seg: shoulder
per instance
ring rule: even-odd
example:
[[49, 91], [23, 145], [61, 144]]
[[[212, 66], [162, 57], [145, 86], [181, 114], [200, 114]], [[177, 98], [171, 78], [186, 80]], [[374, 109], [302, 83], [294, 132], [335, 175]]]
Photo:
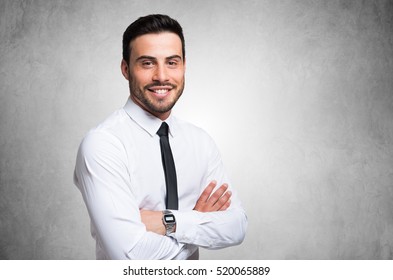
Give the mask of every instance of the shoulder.
[[105, 151], [112, 152], [117, 149], [123, 147], [121, 133], [127, 125], [127, 116], [122, 109], [119, 109], [107, 117], [107, 118], [94, 128], [90, 129], [84, 137], [80, 145], [80, 150], [87, 153], [94, 152], [99, 150], [105, 152]]
[[204, 138], [209, 138], [211, 139], [210, 135], [202, 128], [194, 124], [184, 120], [174, 117], [178, 131], [183, 134], [190, 134], [197, 137]]
[[117, 110], [111, 114], [105, 119], [95, 127], [90, 130], [89, 133], [94, 132], [101, 132], [115, 134], [120, 130], [122, 130], [127, 126], [130, 119], [126, 113], [123, 108]]
[[199, 146], [205, 146], [214, 147], [215, 143], [213, 139], [209, 134], [207, 131], [200, 127], [187, 121], [177, 118], [176, 117], [177, 133], [183, 138], [188, 139], [194, 143]]

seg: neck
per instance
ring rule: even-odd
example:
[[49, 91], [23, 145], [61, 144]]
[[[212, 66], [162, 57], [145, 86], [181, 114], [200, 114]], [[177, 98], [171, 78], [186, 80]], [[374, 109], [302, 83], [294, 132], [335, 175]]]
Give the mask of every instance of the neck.
[[149, 113], [163, 121], [165, 121], [170, 116], [171, 110], [168, 111], [163, 113], [152, 111], [147, 108], [146, 107], [140, 100], [136, 98], [132, 95], [130, 95], [131, 100], [133, 100], [133, 102], [145, 111]]

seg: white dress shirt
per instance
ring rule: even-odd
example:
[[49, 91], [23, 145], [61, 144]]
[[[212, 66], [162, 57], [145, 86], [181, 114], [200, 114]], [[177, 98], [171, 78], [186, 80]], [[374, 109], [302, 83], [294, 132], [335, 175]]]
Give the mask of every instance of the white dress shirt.
[[[97, 127], [88, 132], [79, 148], [73, 180], [81, 192], [91, 220], [91, 232], [96, 241], [96, 259], [186, 259], [196, 251], [199, 246], [212, 249], [216, 249], [239, 244], [243, 241], [247, 224], [247, 218], [235, 191], [231, 185], [224, 169], [219, 152], [210, 136], [200, 128], [171, 116], [166, 121], [169, 126], [169, 139], [175, 163], [178, 183], [179, 210], [172, 210], [176, 218], [176, 232], [170, 237], [160, 235], [147, 231], [140, 218], [140, 210], [165, 210], [166, 188], [159, 141], [157, 133], [162, 121], [139, 107], [129, 98], [126, 105], [112, 114]], [[197, 200], [204, 189], [213, 180], [218, 181], [217, 188], [223, 183], [228, 183], [232, 192], [231, 205], [226, 211], [209, 212], [204, 213], [193, 210]]]

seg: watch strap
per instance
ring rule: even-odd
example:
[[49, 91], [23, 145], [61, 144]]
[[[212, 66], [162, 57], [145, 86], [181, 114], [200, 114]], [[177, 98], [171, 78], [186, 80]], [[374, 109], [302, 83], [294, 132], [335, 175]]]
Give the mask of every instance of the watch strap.
[[[162, 213], [163, 213], [163, 217], [162, 220], [166, 230], [166, 236], [170, 236], [174, 231], [175, 230], [176, 222], [174, 214], [169, 210], [163, 210]], [[166, 219], [165, 219], [167, 215], [172, 215], [173, 217], [173, 222], [167, 222]]]

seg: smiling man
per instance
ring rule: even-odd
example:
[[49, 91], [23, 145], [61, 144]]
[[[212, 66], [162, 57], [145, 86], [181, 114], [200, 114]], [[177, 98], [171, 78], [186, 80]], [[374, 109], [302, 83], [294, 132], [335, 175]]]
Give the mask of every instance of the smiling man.
[[183, 93], [185, 82], [185, 46], [182, 28], [176, 20], [164, 15], [148, 15], [133, 22], [125, 31], [123, 37], [123, 59], [121, 63], [121, 73], [129, 81], [130, 96], [124, 107], [113, 113], [102, 123], [87, 133], [79, 148], [73, 180], [81, 192], [91, 220], [92, 235], [96, 241], [96, 259], [198, 259], [198, 247], [217, 249], [239, 244], [244, 240], [247, 223], [247, 218], [236, 193], [229, 181], [217, 148], [212, 139], [201, 129], [189, 123], [179, 120], [171, 114], [171, 110]]
[[131, 98], [136, 104], [162, 120], [168, 119], [172, 108], [183, 92], [184, 86], [185, 63], [182, 52], [182, 43], [179, 36], [174, 33], [168, 32], [162, 32], [155, 34], [148, 34], [135, 38], [131, 44], [130, 50], [132, 49], [129, 61], [123, 59], [121, 65], [122, 72], [124, 76], [129, 82], [130, 86]]

